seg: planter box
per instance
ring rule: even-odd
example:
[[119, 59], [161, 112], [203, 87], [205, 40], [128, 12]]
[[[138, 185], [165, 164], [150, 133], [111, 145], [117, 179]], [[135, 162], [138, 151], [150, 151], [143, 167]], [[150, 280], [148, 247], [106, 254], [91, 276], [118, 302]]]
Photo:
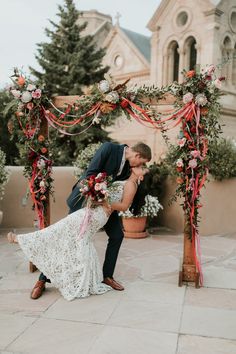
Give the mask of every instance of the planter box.
[[130, 218], [126, 218], [122, 217], [122, 222], [124, 230], [124, 236], [127, 238], [144, 238], [148, 236], [147, 232], [146, 231], [146, 223], [147, 217]]

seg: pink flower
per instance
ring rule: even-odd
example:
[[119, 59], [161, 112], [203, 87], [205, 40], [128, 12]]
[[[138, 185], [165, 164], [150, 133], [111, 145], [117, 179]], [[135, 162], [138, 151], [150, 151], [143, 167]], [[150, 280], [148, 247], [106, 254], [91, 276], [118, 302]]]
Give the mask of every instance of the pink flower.
[[218, 89], [220, 89], [222, 86], [222, 84], [220, 79], [216, 79], [214, 82], [215, 87]]
[[28, 104], [27, 102], [27, 108], [30, 110], [32, 110], [34, 106], [34, 103], [33, 102], [29, 102]]
[[179, 167], [183, 167], [183, 161], [180, 157], [176, 162], [176, 166]]
[[191, 151], [191, 155], [194, 159], [200, 157], [200, 151], [196, 150], [192, 150], [194, 151]]
[[193, 99], [193, 94], [190, 92], [186, 93], [183, 97], [183, 103], [186, 104], [192, 101]]
[[21, 96], [21, 92], [18, 90], [15, 89], [11, 90], [12, 95], [17, 98], [19, 98]]
[[95, 190], [97, 191], [101, 190], [101, 184], [100, 183], [96, 183], [94, 187]]
[[197, 160], [196, 159], [192, 159], [191, 161], [190, 159], [188, 166], [193, 169], [196, 168], [197, 164]]
[[40, 89], [36, 89], [36, 90], [32, 92], [32, 96], [33, 98], [38, 99], [41, 97], [41, 90]]
[[214, 72], [215, 71], [215, 67], [212, 63], [206, 70], [207, 75], [211, 76]]
[[200, 106], [205, 106], [207, 103], [208, 102], [206, 97], [205, 94], [198, 94], [195, 99], [196, 104]]
[[183, 138], [178, 141], [178, 145], [181, 147], [183, 147], [185, 144], [186, 140], [187, 139], [183, 137]]

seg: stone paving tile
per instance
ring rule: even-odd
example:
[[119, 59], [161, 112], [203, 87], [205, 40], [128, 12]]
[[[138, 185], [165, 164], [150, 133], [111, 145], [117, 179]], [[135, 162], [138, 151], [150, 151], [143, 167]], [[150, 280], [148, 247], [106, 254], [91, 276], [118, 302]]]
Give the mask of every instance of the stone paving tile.
[[236, 310], [236, 290], [231, 290], [212, 288], [204, 288], [198, 289], [187, 287], [185, 298], [185, 305], [204, 307], [233, 310]]
[[[36, 319], [37, 318], [31, 317], [27, 317], [17, 315], [19, 314], [12, 315], [14, 314], [4, 314], [0, 313], [0, 348], [1, 350], [5, 350], [7, 346], [24, 332]], [[19, 352], [19, 348], [15, 348], [18, 350]]]
[[143, 301], [145, 302], [150, 301], [165, 305], [166, 304], [182, 305], [184, 300], [185, 292], [185, 286], [180, 288], [175, 285], [166, 283], [154, 282], [136, 281], [126, 287], [126, 290], [122, 299], [130, 301], [134, 300], [135, 301]]
[[180, 335], [178, 345], [178, 350], [176, 354], [236, 354], [236, 341], [228, 340], [224, 339], [212, 338], [196, 336], [184, 335]]
[[130, 301], [122, 300], [120, 304], [117, 308], [113, 313], [107, 323], [108, 325], [116, 326], [127, 327], [135, 329], [142, 329], [156, 331], [176, 332], [177, 334], [180, 325], [181, 311], [181, 307], [177, 305], [169, 304], [162, 305], [157, 302], [135, 301]]
[[209, 265], [205, 267], [203, 267], [204, 281], [204, 286], [208, 287], [217, 288], [232, 289], [236, 289], [236, 272], [233, 270], [227, 269], [221, 266], [213, 266]]
[[190, 334], [209, 337], [215, 337], [227, 339], [231, 339], [236, 340], [236, 310], [229, 310], [213, 308], [205, 307], [190, 306], [186, 305], [184, 308], [181, 326], [180, 331], [181, 334]]
[[176, 354], [177, 335], [169, 333], [164, 333], [126, 328], [114, 327], [110, 326], [110, 327], [105, 326], [105, 327], [101, 334], [94, 343], [88, 354], [158, 354], [156, 353], [165, 354]]
[[100, 295], [94, 295], [86, 298], [78, 299], [69, 302], [61, 298], [57, 301], [44, 313], [43, 317], [64, 320], [70, 320], [78, 322], [94, 323], [98, 323], [102, 324], [106, 323], [108, 319], [112, 313], [118, 305], [123, 294], [120, 292], [116, 292], [112, 290], [106, 294]]
[[39, 319], [34, 324], [9, 346], [8, 345], [7, 350], [14, 351], [14, 350], [29, 354], [48, 354], [46, 353], [55, 354], [87, 354], [97, 336], [99, 336], [103, 328], [103, 325], [94, 324], [78, 323], [71, 321], [62, 321], [51, 319]]

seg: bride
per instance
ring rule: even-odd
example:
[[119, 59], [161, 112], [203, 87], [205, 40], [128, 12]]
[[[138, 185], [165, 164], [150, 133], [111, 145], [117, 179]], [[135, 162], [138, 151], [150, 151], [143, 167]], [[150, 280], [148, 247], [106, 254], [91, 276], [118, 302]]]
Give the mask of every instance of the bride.
[[[85, 207], [67, 216], [58, 222], [43, 229], [31, 233], [16, 235], [12, 233], [8, 233], [8, 240], [12, 243], [18, 243], [26, 256], [32, 262], [50, 279], [52, 284], [58, 289], [66, 300], [72, 300], [76, 298], [85, 297], [91, 294], [101, 294], [111, 290], [111, 287], [101, 282], [103, 278], [97, 253], [93, 244], [92, 239], [96, 232], [106, 224], [110, 214], [113, 210], [124, 211], [128, 209], [132, 202], [136, 192], [138, 181], [142, 180], [148, 169], [143, 167], [133, 167], [130, 177], [125, 181], [117, 181], [112, 184], [117, 188], [111, 188], [109, 199], [111, 204], [106, 201], [96, 207], [92, 208]], [[82, 233], [81, 231], [84, 227], [85, 219], [87, 219], [86, 229]]]

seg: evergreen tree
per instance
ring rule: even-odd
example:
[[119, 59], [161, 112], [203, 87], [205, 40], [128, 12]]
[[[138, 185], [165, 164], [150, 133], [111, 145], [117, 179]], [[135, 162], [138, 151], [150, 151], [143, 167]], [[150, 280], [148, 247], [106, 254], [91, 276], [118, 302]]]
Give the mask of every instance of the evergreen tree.
[[17, 140], [16, 136], [12, 137], [12, 140], [10, 134], [11, 128], [11, 124], [12, 112], [9, 111], [5, 116], [4, 111], [7, 105], [12, 99], [9, 95], [6, 90], [1, 90], [0, 93], [0, 148], [5, 152], [6, 156], [6, 165], [15, 165], [16, 163], [16, 158], [20, 157], [19, 156], [19, 153], [18, 148], [16, 144]]
[[[97, 49], [92, 36], [88, 35], [84, 36], [81, 34], [88, 24], [79, 24], [78, 21], [82, 14], [76, 8], [73, 0], [65, 0], [64, 6], [58, 6], [59, 10], [58, 15], [60, 19], [58, 24], [50, 20], [51, 25], [55, 28], [51, 30], [47, 28], [44, 30], [51, 41], [38, 44], [38, 53], [35, 57], [44, 71], [40, 72], [30, 67], [31, 72], [38, 80], [40, 84], [45, 84], [48, 96], [63, 95], [81, 95], [83, 87], [96, 83], [103, 79], [104, 75], [107, 71], [109, 67], [102, 67], [102, 60], [105, 53], [104, 48]], [[50, 137], [55, 140], [54, 165], [71, 165], [82, 149], [90, 143], [95, 143], [109, 140], [108, 133], [99, 126], [93, 126], [84, 133], [76, 136], [64, 136], [51, 128], [50, 133]], [[74, 127], [71, 132], [79, 131], [80, 127]]]
[[58, 16], [60, 17], [59, 25], [50, 20], [51, 25], [55, 28], [52, 30], [45, 28], [46, 34], [50, 41], [38, 44], [38, 52], [36, 58], [44, 72], [40, 72], [30, 67], [32, 73], [40, 82], [45, 84], [50, 95], [77, 95], [82, 93], [81, 87], [88, 86], [102, 79], [107, 71], [109, 67], [102, 67], [102, 60], [105, 53], [104, 48], [97, 49], [93, 41], [93, 37], [89, 35], [82, 36], [82, 31], [87, 27], [86, 23], [80, 25], [78, 21], [82, 14], [76, 8], [73, 0], [65, 0], [65, 6], [58, 6], [59, 10]]

